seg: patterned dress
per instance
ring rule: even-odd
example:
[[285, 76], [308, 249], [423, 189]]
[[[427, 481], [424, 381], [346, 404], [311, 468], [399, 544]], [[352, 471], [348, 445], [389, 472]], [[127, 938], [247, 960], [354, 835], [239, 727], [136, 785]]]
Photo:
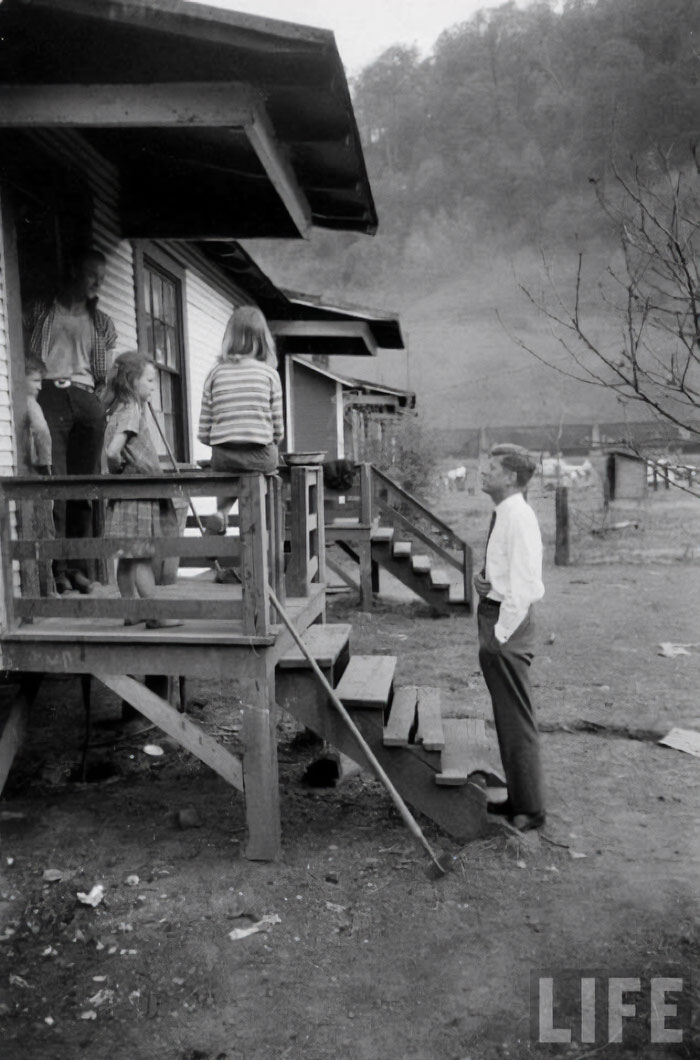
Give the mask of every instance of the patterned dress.
[[[178, 536], [177, 520], [172, 501], [168, 499], [158, 500], [125, 499], [108, 501], [105, 522], [104, 537], [126, 537], [153, 538]], [[126, 475], [158, 475], [162, 473], [157, 453], [149, 431], [146, 416], [146, 407], [135, 399], [116, 406], [108, 415], [105, 436], [105, 451], [116, 434], [126, 433], [128, 439], [122, 452], [125, 461], [123, 471]], [[122, 553], [123, 558], [138, 558]]]

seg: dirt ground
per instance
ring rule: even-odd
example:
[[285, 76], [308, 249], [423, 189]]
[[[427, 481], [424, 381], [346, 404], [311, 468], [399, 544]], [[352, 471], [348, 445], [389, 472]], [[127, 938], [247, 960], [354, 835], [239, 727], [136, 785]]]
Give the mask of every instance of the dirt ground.
[[[278, 864], [250, 863], [243, 858], [243, 800], [217, 777], [143, 721], [123, 730], [116, 701], [100, 699], [90, 755], [91, 784], [71, 782], [83, 738], [78, 681], [47, 681], [35, 709], [31, 735], [0, 802], [0, 1058], [16, 1060], [494, 1060], [536, 1057], [691, 1057], [700, 1055], [697, 989], [695, 1024], [681, 1045], [650, 1045], [642, 1021], [628, 1020], [623, 1047], [600, 1044], [534, 1044], [530, 1039], [530, 975], [569, 969], [605, 976], [700, 975], [699, 759], [655, 743], [671, 726], [700, 730], [698, 614], [700, 503], [672, 494], [617, 508], [611, 521], [638, 523], [603, 535], [590, 533], [599, 516], [595, 500], [576, 499], [572, 567], [552, 566], [552, 495], [533, 491], [547, 543], [546, 596], [538, 611], [539, 646], [534, 672], [548, 791], [548, 822], [544, 837], [516, 840], [495, 825], [493, 834], [460, 850], [423, 819], [429, 840], [455, 854], [454, 871], [438, 882], [426, 877], [426, 863], [377, 782], [363, 773], [334, 789], [307, 789], [300, 778], [316, 751], [294, 740], [295, 726], [282, 724], [280, 749], [284, 852]], [[390, 591], [371, 614], [358, 614], [352, 595], [332, 598], [329, 619], [353, 621], [352, 650], [398, 655], [397, 684], [435, 684], [443, 689], [444, 714], [490, 717], [489, 701], [477, 668], [475, 622], [467, 616], [435, 619], [420, 602]], [[189, 688], [191, 715], [235, 749], [239, 716], [233, 674], [230, 689], [201, 682]], [[438, 510], [482, 549], [487, 501], [466, 493], [440, 496]], [[555, 1023], [572, 1026], [577, 1002], [573, 986], [559, 995]], [[234, 941], [228, 934], [268, 915], [267, 930]], [[658, 654], [660, 641], [689, 644], [689, 654], [668, 658]], [[100, 883], [105, 896], [95, 908], [76, 899]], [[178, 828], [176, 813], [190, 809], [196, 827]], [[147, 743], [159, 744], [166, 753], [157, 759], [142, 752]]]

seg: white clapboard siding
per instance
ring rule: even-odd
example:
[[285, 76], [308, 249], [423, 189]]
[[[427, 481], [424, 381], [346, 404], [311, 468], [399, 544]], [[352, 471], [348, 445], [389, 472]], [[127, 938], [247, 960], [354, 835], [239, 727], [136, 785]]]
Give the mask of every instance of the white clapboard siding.
[[[15, 436], [9, 382], [9, 368], [10, 356], [7, 320], [7, 300], [5, 254], [2, 238], [2, 227], [0, 223], [0, 475], [10, 475], [14, 473], [16, 466]], [[2, 203], [0, 199], [0, 221], [1, 219]]]
[[96, 151], [78, 134], [71, 130], [44, 130], [36, 132], [36, 139], [46, 151], [71, 168], [78, 169], [88, 185], [93, 197], [93, 244], [104, 253], [107, 259], [106, 275], [98, 306], [113, 319], [118, 335], [116, 352], [137, 348], [137, 340], [133, 256], [131, 243], [120, 238], [121, 229], [118, 209], [119, 193], [118, 174], [114, 166]]
[[232, 310], [237, 306], [250, 303], [250, 299], [241, 291], [231, 285], [214, 286], [210, 276], [204, 277], [198, 268], [189, 262], [186, 267], [186, 287], [187, 344], [190, 388], [189, 409], [193, 441], [192, 450], [194, 458], [210, 457], [211, 449], [197, 441], [196, 435], [199, 419], [203, 384], [220, 351], [224, 331]]
[[[2, 200], [0, 196], [0, 476], [8, 476], [16, 473], [17, 457], [13, 413], [10, 390], [10, 359], [9, 338], [7, 322], [7, 298], [5, 252], [2, 234]], [[15, 593], [19, 591], [19, 570], [15, 564], [13, 580]], [[4, 614], [0, 610], [0, 629], [5, 624]], [[0, 592], [4, 592], [2, 581], [2, 573], [0, 569]], [[12, 525], [15, 526], [15, 515], [13, 510], [11, 516]]]

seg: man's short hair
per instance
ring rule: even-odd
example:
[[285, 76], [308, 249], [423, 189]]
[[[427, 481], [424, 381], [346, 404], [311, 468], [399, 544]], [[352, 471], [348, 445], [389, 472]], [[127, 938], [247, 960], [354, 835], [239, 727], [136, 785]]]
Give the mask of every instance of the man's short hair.
[[516, 481], [519, 488], [524, 488], [529, 482], [537, 466], [536, 462], [526, 448], [510, 443], [502, 443], [491, 447], [490, 455], [498, 458], [503, 468], [516, 472]]

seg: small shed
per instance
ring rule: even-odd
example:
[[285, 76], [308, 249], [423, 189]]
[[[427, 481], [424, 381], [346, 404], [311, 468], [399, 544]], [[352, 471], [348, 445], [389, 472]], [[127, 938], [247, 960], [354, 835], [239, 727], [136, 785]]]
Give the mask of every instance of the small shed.
[[634, 450], [622, 447], [617, 447], [604, 450], [605, 462], [605, 485], [606, 495], [609, 500], [638, 500], [644, 498], [647, 492], [647, 465], [645, 459]]

